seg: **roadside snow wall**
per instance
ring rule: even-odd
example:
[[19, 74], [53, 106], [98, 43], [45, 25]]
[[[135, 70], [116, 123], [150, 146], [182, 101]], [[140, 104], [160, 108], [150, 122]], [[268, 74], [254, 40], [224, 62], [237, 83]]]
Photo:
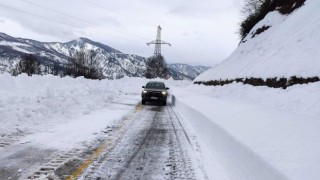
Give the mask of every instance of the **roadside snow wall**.
[[263, 87], [257, 87], [235, 83], [228, 85], [215, 87], [194, 85], [187, 88], [178, 88], [174, 89], [175, 100], [174, 107], [183, 121], [190, 130], [194, 132], [200, 145], [200, 150], [203, 157], [204, 167], [208, 175], [209, 179], [222, 179], [226, 180], [231, 179], [243, 180], [286, 179], [299, 180], [303, 179], [314, 180], [318, 180], [320, 176], [320, 167], [318, 162], [320, 155], [320, 133], [319, 129], [320, 125], [320, 82], [307, 85], [298, 85], [290, 87], [285, 90]]
[[249, 180], [267, 180], [274, 179], [285, 180], [287, 178], [267, 163], [251, 150], [239, 142], [221, 127], [205, 116], [200, 112], [181, 101], [177, 100], [175, 102], [178, 110], [193, 128], [197, 133], [200, 142], [203, 145], [201, 150], [205, 157], [204, 160], [206, 171], [210, 179], [226, 179]]
[[[111, 103], [118, 103], [119, 99], [123, 98], [127, 98], [126, 95], [132, 95], [139, 100], [142, 87], [149, 80], [141, 78], [130, 78], [128, 77], [117, 80], [89, 80], [82, 77], [76, 78], [67, 77], [61, 78], [57, 76], [50, 75], [40, 76], [35, 75], [30, 77], [24, 74], [15, 77], [8, 74], [0, 74], [0, 136], [15, 134], [29, 134], [35, 132], [44, 127], [49, 127], [64, 122], [69, 119], [77, 118], [103, 108]], [[181, 81], [167, 80], [165, 82], [168, 87], [177, 86], [185, 86], [191, 84], [191, 81]], [[155, 80], [164, 81], [159, 79]]]
[[112, 101], [116, 101], [117, 99], [122, 93], [120, 87], [122, 86], [109, 83], [105, 83], [101, 81], [87, 80], [83, 78], [70, 78], [68, 77], [62, 78], [50, 75], [44, 76], [35, 76], [29, 77], [25, 74], [14, 77], [9, 74], [2, 74], [0, 77], [1, 86], [0, 87], [0, 135], [11, 133], [18, 133], [20, 132], [27, 133], [39, 125], [45, 126], [53, 122], [63, 118], [73, 118], [83, 114], [87, 114], [96, 109], [101, 108]]

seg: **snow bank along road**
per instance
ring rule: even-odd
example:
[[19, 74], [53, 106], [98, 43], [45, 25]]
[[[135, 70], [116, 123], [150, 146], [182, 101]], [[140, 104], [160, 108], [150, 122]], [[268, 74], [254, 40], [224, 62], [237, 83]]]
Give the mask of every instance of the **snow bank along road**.
[[76, 178], [83, 179], [173, 179], [266, 180], [270, 179], [315, 180], [320, 179], [320, 167], [318, 162], [320, 155], [320, 120], [320, 83], [293, 86], [285, 90], [250, 86], [235, 83], [221, 87], [208, 87], [192, 85], [191, 82], [169, 80], [165, 82], [175, 96], [172, 106], [163, 107], [150, 104], [143, 106], [139, 105], [141, 88], [148, 80], [127, 78], [114, 81], [91, 81], [80, 78], [74, 79], [49, 76], [36, 76], [32, 77], [22, 76], [15, 77], [0, 74], [0, 179], [23, 179], [40, 177], [44, 179], [71, 179]]
[[277, 179], [286, 179], [299, 180], [303, 179], [314, 180], [320, 179], [320, 168], [319, 164], [320, 150], [320, 133], [319, 129], [320, 125], [319, 116], [320, 108], [320, 83], [316, 83], [308, 85], [297, 85], [284, 90], [262, 87], [256, 87], [238, 84], [235, 83], [227, 86], [216, 87], [191, 86], [187, 88], [175, 88], [176, 99], [175, 108], [181, 115], [183, 120], [194, 130], [201, 148], [202, 153], [206, 158], [203, 159], [204, 166], [210, 179], [262, 180]]

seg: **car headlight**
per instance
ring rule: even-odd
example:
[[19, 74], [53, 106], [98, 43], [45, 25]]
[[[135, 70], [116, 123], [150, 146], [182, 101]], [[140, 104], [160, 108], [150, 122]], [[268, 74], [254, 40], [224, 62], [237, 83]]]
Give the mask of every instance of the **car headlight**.
[[143, 93], [145, 94], [149, 91], [144, 90]]
[[163, 94], [161, 95], [166, 95], [168, 93], [165, 91], [160, 92]]

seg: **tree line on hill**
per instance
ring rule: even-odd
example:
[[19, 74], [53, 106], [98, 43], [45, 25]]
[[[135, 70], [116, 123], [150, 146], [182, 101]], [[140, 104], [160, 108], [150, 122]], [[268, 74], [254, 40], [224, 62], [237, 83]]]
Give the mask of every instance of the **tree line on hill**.
[[270, 12], [275, 10], [284, 15], [292, 13], [295, 10], [303, 6], [306, 0], [245, 0], [245, 4], [242, 10], [242, 13], [244, 17], [243, 21], [240, 24], [240, 35], [241, 39], [244, 39], [249, 33], [254, 26], [260, 21]]
[[35, 75], [50, 74], [64, 76], [78, 77], [82, 76], [88, 79], [103, 79], [104, 77], [98, 61], [96, 57], [96, 53], [94, 51], [90, 51], [80, 50], [81, 51], [76, 51], [74, 55], [70, 58], [68, 63], [64, 64], [52, 63], [45, 63], [39, 60], [38, 56], [31, 54], [26, 54], [22, 56], [20, 61], [16, 65], [13, 69], [11, 73], [12, 75], [16, 76], [22, 73], [26, 73], [29, 76]]
[[[75, 52], [66, 64], [52, 63], [48, 63], [40, 60], [36, 55], [30, 54], [24, 54], [19, 61], [12, 70], [11, 73], [12, 75], [16, 76], [20, 74], [25, 73], [29, 76], [36, 75], [53, 74], [51, 75], [67, 76], [74, 77], [74, 78], [82, 76], [88, 79], [103, 79], [105, 78], [103, 74], [101, 66], [99, 63], [98, 58], [96, 58], [96, 54], [93, 50], [89, 51], [81, 50]], [[145, 77], [149, 79], [158, 78], [166, 79], [170, 78], [170, 73], [166, 63], [163, 56], [153, 56], [148, 58], [146, 62], [146, 68]]]

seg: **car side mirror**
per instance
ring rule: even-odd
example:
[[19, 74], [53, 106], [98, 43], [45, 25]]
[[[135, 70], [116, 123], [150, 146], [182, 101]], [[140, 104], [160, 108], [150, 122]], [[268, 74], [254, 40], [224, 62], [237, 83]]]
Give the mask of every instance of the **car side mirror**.
[[167, 88], [166, 86], [166, 90], [169, 90], [168, 86]]
[[145, 86], [142, 86], [142, 88], [145, 88]]

